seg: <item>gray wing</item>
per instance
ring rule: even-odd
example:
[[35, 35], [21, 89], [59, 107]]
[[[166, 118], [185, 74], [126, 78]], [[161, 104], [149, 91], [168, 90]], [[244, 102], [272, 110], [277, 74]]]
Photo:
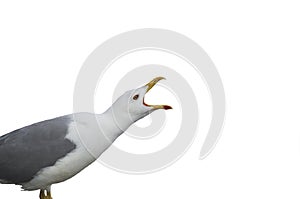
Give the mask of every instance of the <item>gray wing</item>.
[[41, 122], [19, 129], [0, 137], [0, 182], [18, 184], [30, 181], [35, 175], [39, 171], [43, 168], [54, 165], [57, 160], [63, 157], [76, 148], [76, 145], [64, 137], [68, 134], [68, 127], [71, 120], [71, 116], [64, 116]]

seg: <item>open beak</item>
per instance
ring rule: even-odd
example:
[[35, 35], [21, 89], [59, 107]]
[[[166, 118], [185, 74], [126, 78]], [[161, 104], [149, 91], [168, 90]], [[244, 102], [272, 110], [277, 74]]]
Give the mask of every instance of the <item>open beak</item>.
[[[147, 84], [144, 86], [147, 86], [146, 93], [150, 90], [151, 90], [152, 87], [157, 84], [157, 82], [163, 79], [166, 79], [163, 77], [157, 77], [155, 78]], [[143, 98], [143, 103], [145, 106], [152, 107], [154, 109], [166, 109], [164, 110], [172, 109], [172, 107], [168, 105], [149, 105], [145, 103], [144, 99]]]

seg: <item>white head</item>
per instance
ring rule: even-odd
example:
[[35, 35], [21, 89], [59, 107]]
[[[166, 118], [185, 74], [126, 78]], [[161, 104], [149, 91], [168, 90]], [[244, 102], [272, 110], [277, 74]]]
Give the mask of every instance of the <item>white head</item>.
[[115, 118], [116, 119], [118, 123], [122, 123], [125, 121], [130, 122], [131, 124], [151, 113], [156, 110], [163, 109], [165, 110], [172, 109], [172, 107], [168, 105], [150, 105], [145, 103], [144, 98], [146, 93], [159, 81], [166, 78], [160, 77], [156, 77], [151, 81], [147, 84], [139, 88], [127, 91], [117, 99], [114, 103], [111, 108], [112, 108]]

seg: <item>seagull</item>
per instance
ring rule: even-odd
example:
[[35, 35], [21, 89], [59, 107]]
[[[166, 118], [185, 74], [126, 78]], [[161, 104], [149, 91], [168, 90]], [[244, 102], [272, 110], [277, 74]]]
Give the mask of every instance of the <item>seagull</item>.
[[126, 92], [122, 95], [102, 114], [98, 114], [83, 112], [71, 114], [40, 122], [24, 127], [4, 135], [0, 137], [0, 183], [5, 184], [13, 184], [20, 185], [22, 189], [27, 191], [40, 190], [39, 199], [52, 199], [51, 192], [51, 185], [62, 182], [71, 178], [92, 163], [125, 131], [130, 126], [135, 122], [156, 110], [162, 109], [167, 110], [173, 108], [168, 105], [149, 105], [145, 103], [144, 98], [145, 94], [159, 81], [166, 78], [162, 77], [156, 77], [146, 85]]

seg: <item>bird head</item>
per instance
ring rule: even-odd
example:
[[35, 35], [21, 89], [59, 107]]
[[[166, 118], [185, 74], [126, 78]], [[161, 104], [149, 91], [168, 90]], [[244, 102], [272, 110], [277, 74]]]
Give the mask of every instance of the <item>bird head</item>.
[[[121, 118], [127, 117], [132, 121], [130, 122], [134, 122], [146, 116], [156, 110], [163, 109], [165, 110], [172, 109], [172, 107], [168, 105], [151, 105], [146, 103], [144, 98], [145, 98], [146, 93], [150, 91], [160, 80], [165, 79], [164, 77], [157, 77], [155, 78], [145, 85], [136, 89], [130, 90], [126, 92], [116, 100], [113, 106], [113, 107], [115, 114], [121, 114], [124, 116]], [[115, 111], [118, 110], [118, 112]]]

